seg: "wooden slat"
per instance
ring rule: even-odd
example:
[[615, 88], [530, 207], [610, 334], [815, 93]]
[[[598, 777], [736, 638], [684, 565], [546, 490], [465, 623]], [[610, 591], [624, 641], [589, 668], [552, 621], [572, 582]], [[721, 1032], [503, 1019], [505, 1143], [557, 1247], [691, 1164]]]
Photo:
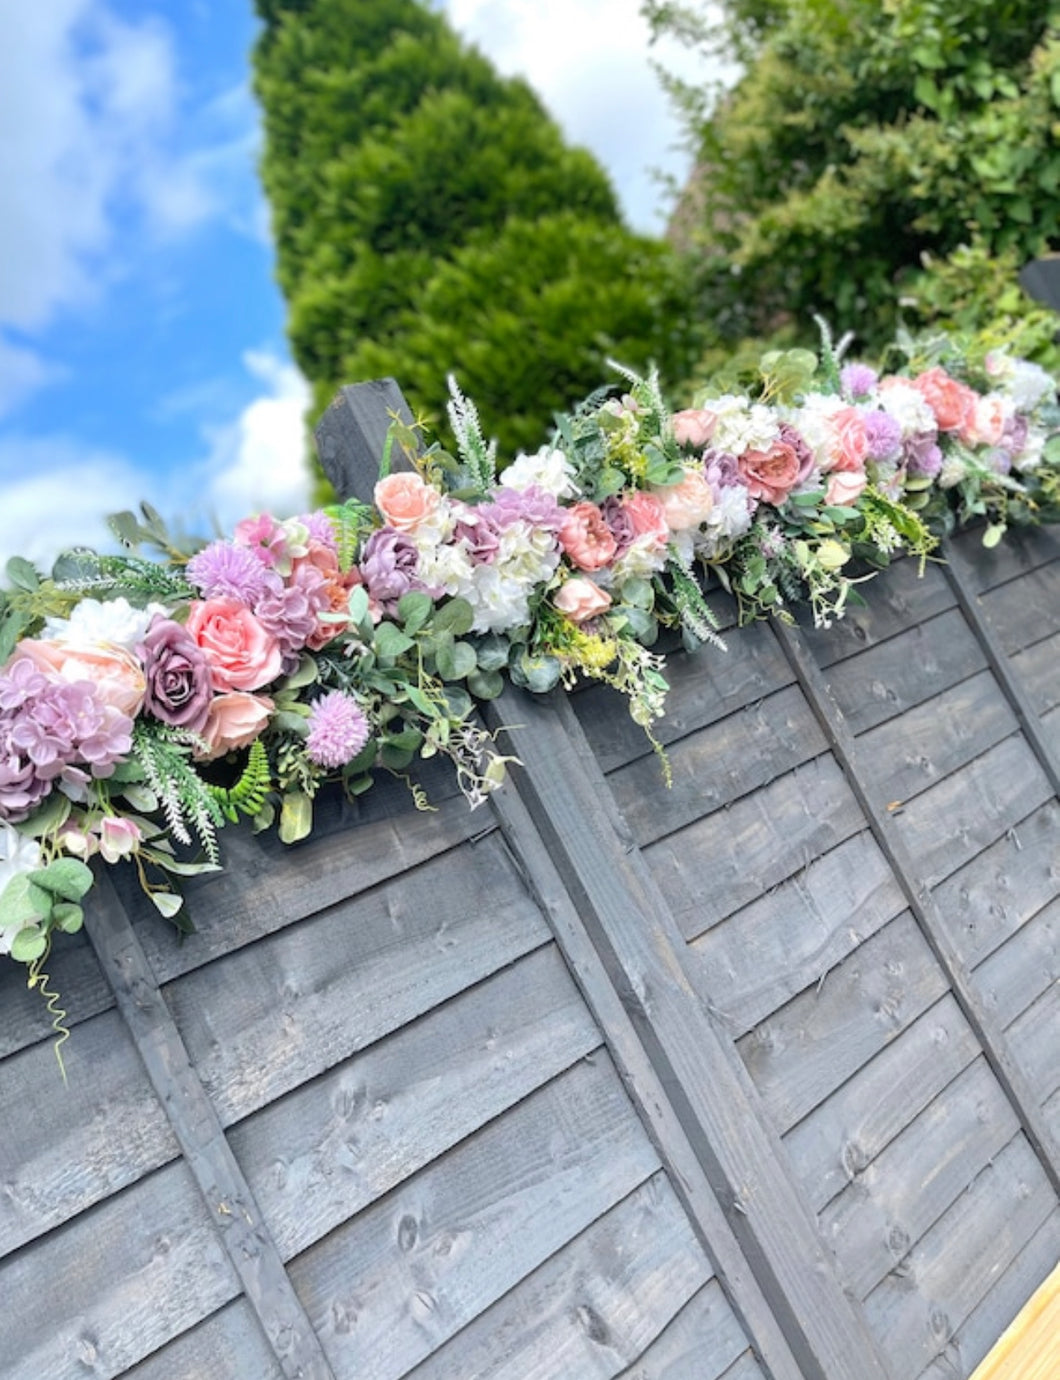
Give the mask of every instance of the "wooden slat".
[[[562, 1375], [583, 1380], [611, 1380], [644, 1353], [690, 1296], [703, 1289], [710, 1270], [664, 1175], [660, 1172], [570, 1243], [411, 1373], [410, 1380], [545, 1380]], [[710, 1380], [718, 1368], [716, 1356], [727, 1353], [733, 1333], [740, 1351], [747, 1343], [716, 1282], [712, 1282], [718, 1305], [715, 1330], [700, 1333], [701, 1376]]]
[[[730, 1367], [747, 1354], [742, 1334], [716, 1281], [711, 1281], [698, 1291], [634, 1365], [621, 1373], [620, 1380], [658, 1380], [662, 1377], [674, 1380], [717, 1380], [732, 1373]], [[764, 1373], [756, 1362], [749, 1374], [760, 1380]]]
[[828, 683], [836, 703], [852, 730], [856, 735], [887, 721], [967, 679], [986, 666], [985, 656], [958, 609], [953, 608], [899, 633], [892, 638], [828, 667]]
[[761, 896], [863, 828], [857, 805], [833, 757], [824, 753], [756, 791], [647, 848], [644, 855], [686, 938], [691, 938]]
[[979, 1054], [979, 1044], [953, 998], [948, 994], [870, 1061], [830, 1097], [785, 1135], [784, 1144], [814, 1209], [821, 1210], [862, 1170]]
[[962, 1322], [987, 1297], [1000, 1273], [1014, 1260], [1055, 1209], [1056, 1197], [1026, 1139], [1018, 1134], [866, 1300], [864, 1309], [878, 1337], [884, 1338], [896, 1377], [917, 1376], [946, 1349]]
[[735, 1038], [744, 1033], [799, 992], [823, 980], [828, 971], [902, 910], [906, 902], [872, 836], [866, 830], [808, 865], [802, 872], [689, 944], [688, 971], [695, 986], [719, 1012]]
[[0, 1062], [0, 1105], [7, 1110], [0, 1120], [0, 1174], [5, 1188], [0, 1198], [0, 1257], [69, 1219], [177, 1156], [178, 1145], [118, 1014], [112, 1010], [78, 1025], [64, 1052], [68, 1083], [63, 1087], [50, 1043], [39, 1044]]
[[1011, 1024], [1007, 1032], [1012, 1049], [1042, 1105], [1060, 1088], [1060, 984], [1053, 982], [1037, 1000]]
[[972, 1380], [1054, 1380], [1060, 1369], [1060, 1266], [1058, 1266], [1028, 1302], [983, 1363], [975, 1371]]
[[251, 1309], [240, 1299], [228, 1305], [190, 1331], [181, 1335], [128, 1372], [123, 1380], [250, 1380], [281, 1380], [283, 1373], [267, 1344]]
[[[547, 941], [548, 931], [495, 833], [470, 852], [451, 852], [378, 889], [271, 936], [217, 964], [190, 973], [167, 987], [167, 996], [198, 1071], [224, 1125], [240, 1119]], [[474, 904], [469, 906], [468, 875], [474, 875]]]
[[1045, 637], [1022, 650], [1011, 657], [1012, 672], [1022, 685], [1034, 710], [1043, 716], [1060, 705], [1060, 676], [1056, 673], [1060, 662], [1060, 632]]
[[939, 569], [930, 563], [920, 574], [919, 562], [914, 559], [900, 559], [865, 588], [866, 608], [847, 606], [843, 617], [827, 629], [802, 628], [802, 633], [819, 666], [825, 668], [907, 631], [911, 627], [925, 622], [953, 606], [955, 599]]
[[1035, 528], [1009, 527], [1002, 541], [992, 548], [985, 548], [982, 543], [983, 528], [969, 529], [950, 537], [950, 544], [959, 551], [969, 572], [971, 589], [977, 594], [1005, 583], [1060, 558], [1060, 530], [1054, 524]]
[[177, 1161], [31, 1245], [5, 1265], [3, 1272], [5, 1324], [0, 1330], [0, 1373], [8, 1380], [84, 1380], [84, 1376], [115, 1377], [234, 1298], [239, 1291], [238, 1280], [186, 1166]]
[[[1056, 900], [1032, 918], [975, 970], [974, 979], [987, 1003], [1007, 1027], [1054, 984], [1060, 981], [1060, 895]], [[1056, 1055], [1060, 1063], [1060, 1049]]]
[[1016, 1129], [1016, 1116], [985, 1062], [980, 1057], [961, 1073], [874, 1161], [858, 1173], [852, 1184], [827, 1206], [821, 1217], [822, 1230], [844, 1263], [854, 1288], [864, 1297], [895, 1267], [1011, 1139]]
[[945, 978], [908, 912], [904, 912], [870, 938], [809, 989], [805, 990], [738, 1041], [737, 1047], [779, 1131], [786, 1132], [894, 1040], [949, 989]]
[[393, 1380], [423, 1360], [658, 1170], [658, 1162], [606, 1056], [602, 1052], [562, 1075], [292, 1262], [291, 1272], [339, 1380]]
[[601, 1038], [554, 947], [548, 946], [452, 1001], [233, 1127], [229, 1139], [284, 1259], [301, 1251], [598, 1046]]

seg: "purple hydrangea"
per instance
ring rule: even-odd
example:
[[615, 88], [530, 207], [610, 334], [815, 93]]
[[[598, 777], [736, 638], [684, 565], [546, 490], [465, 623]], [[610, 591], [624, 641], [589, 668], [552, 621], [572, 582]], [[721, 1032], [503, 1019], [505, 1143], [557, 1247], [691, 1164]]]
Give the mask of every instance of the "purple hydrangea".
[[330, 595], [325, 577], [320, 570], [308, 563], [301, 563], [294, 568], [287, 584], [280, 583], [259, 602], [254, 612], [259, 622], [278, 641], [286, 670], [290, 667], [318, 626], [318, 614], [330, 610]]
[[887, 462], [897, 459], [902, 450], [901, 425], [897, 418], [886, 412], [877, 410], [862, 413], [868, 445], [867, 458], [872, 461]]
[[337, 769], [356, 757], [364, 747], [369, 737], [369, 726], [367, 718], [355, 700], [339, 691], [333, 691], [316, 700], [309, 710], [306, 751], [312, 761], [328, 769]]
[[136, 651], [144, 666], [146, 684], [144, 710], [163, 723], [199, 732], [204, 725], [212, 695], [211, 675], [205, 655], [195, 640], [184, 627], [171, 619], [158, 617], [154, 620]]
[[855, 362], [843, 367], [840, 373], [840, 380], [843, 391], [850, 398], [855, 400], [870, 395], [879, 383], [879, 377], [875, 370], [866, 364]]
[[564, 513], [554, 495], [538, 485], [531, 485], [523, 489], [500, 486], [494, 491], [493, 502], [479, 506], [487, 517], [499, 527], [521, 520], [536, 528], [558, 533], [563, 523]]
[[311, 513], [302, 515], [295, 520], [306, 528], [310, 540], [318, 543], [337, 553], [338, 545], [334, 523], [323, 510], [317, 510]]
[[252, 549], [227, 541], [215, 541], [196, 554], [187, 564], [186, 571], [189, 581], [200, 590], [204, 598], [223, 597], [234, 598], [253, 611], [261, 599], [268, 593], [275, 593], [280, 587], [280, 579], [259, 558]]

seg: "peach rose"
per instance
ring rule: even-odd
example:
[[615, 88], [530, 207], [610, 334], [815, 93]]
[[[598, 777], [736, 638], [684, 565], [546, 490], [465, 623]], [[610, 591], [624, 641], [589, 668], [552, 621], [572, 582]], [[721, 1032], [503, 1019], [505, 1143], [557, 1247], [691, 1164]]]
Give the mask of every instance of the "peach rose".
[[825, 468], [831, 471], [857, 472], [863, 470], [868, 451], [868, 438], [862, 414], [854, 407], [845, 407], [838, 410], [829, 417], [829, 463]]
[[220, 691], [257, 689], [276, 678], [282, 671], [282, 657], [278, 642], [243, 604], [232, 598], [216, 598], [191, 603], [186, 629], [202, 650], [208, 663], [214, 688]]
[[565, 553], [576, 566], [586, 571], [597, 570], [605, 566], [615, 557], [617, 546], [615, 538], [607, 525], [599, 508], [591, 502], [582, 501], [565, 510], [563, 522], [559, 532], [559, 541]]
[[826, 504], [843, 507], [852, 505], [865, 489], [867, 481], [865, 473], [861, 471], [835, 470], [829, 475], [825, 496]]
[[145, 674], [142, 664], [130, 651], [113, 643], [104, 642], [79, 644], [67, 641], [26, 639], [18, 644], [16, 655], [30, 660], [44, 675], [69, 681], [89, 681], [95, 686], [102, 701], [132, 718], [136, 716], [142, 705], [146, 688]]
[[573, 622], [579, 624], [605, 611], [612, 603], [611, 596], [587, 578], [575, 577], [565, 582], [554, 598], [554, 605]]
[[354, 564], [346, 573], [341, 570], [335, 550], [318, 542], [310, 541], [308, 555], [293, 561], [292, 579], [296, 578], [300, 566], [309, 564], [319, 571], [324, 578], [322, 589], [327, 598], [327, 607], [318, 613], [315, 628], [305, 641], [309, 650], [318, 651], [334, 638], [347, 630], [349, 622], [331, 621], [321, 618], [320, 613], [336, 614], [348, 611], [348, 602], [350, 590], [362, 582], [361, 572]]
[[970, 388], [949, 376], [943, 368], [936, 366], [911, 381], [913, 386], [925, 399], [934, 412], [939, 429], [943, 431], [956, 432], [973, 422], [978, 395]]
[[409, 533], [434, 514], [440, 500], [440, 494], [417, 473], [394, 473], [378, 481], [374, 490], [374, 502], [388, 525], [398, 531]]
[[675, 414], [672, 420], [675, 439], [679, 445], [700, 449], [706, 446], [712, 435], [717, 421], [716, 414], [706, 409], [686, 409]]
[[749, 450], [737, 458], [737, 468], [747, 487], [751, 497], [761, 499], [776, 506], [783, 503], [799, 478], [800, 461], [794, 447], [783, 441], [773, 441], [768, 451]]
[[199, 735], [207, 745], [207, 751], [195, 754], [198, 760], [212, 760], [231, 750], [249, 745], [262, 733], [273, 708], [273, 702], [266, 697], [240, 692], [216, 695], [211, 701], [205, 723]]
[[977, 398], [974, 410], [959, 432], [959, 439], [967, 445], [997, 446], [1001, 440], [1008, 419], [1005, 406], [1005, 401], [999, 394], [989, 394]]
[[659, 545], [666, 545], [669, 540], [670, 529], [667, 523], [660, 499], [654, 494], [639, 490], [625, 494], [622, 500], [622, 506], [633, 527], [635, 539], [646, 537], [654, 538]]
[[680, 483], [657, 489], [653, 492], [660, 501], [664, 518], [671, 532], [695, 528], [705, 521], [712, 511], [714, 501], [713, 492], [703, 473], [697, 470], [688, 470]]

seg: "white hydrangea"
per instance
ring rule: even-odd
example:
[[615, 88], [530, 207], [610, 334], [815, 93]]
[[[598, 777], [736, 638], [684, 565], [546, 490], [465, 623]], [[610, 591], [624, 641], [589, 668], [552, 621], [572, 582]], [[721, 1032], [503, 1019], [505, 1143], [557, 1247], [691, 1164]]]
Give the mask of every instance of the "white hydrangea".
[[[614, 583], [619, 586], [626, 580], [632, 578], [647, 579], [664, 568], [668, 553], [668, 548], [649, 533], [635, 539], [619, 559], [613, 563]], [[599, 583], [597, 579], [598, 572], [593, 572], [593, 578]]]
[[837, 411], [849, 405], [839, 396], [814, 393], [806, 395], [801, 406], [788, 414], [788, 419], [797, 430], [813, 453], [818, 466], [826, 466], [830, 463], [833, 434], [830, 419]]
[[954, 487], [967, 477], [968, 471], [964, 458], [957, 454], [950, 454], [944, 459], [936, 481], [940, 488], [946, 489]]
[[895, 382], [880, 391], [879, 400], [881, 407], [900, 424], [903, 440], [913, 435], [925, 433], [937, 428], [937, 421], [935, 415], [925, 398], [918, 390], [903, 382]]
[[730, 543], [750, 530], [752, 519], [747, 500], [747, 490], [741, 485], [730, 485], [718, 489], [715, 505], [696, 537], [696, 552], [710, 560], [728, 547]]
[[1013, 364], [1011, 375], [1005, 382], [1004, 387], [1006, 392], [1013, 400], [1016, 410], [1021, 413], [1032, 413], [1040, 404], [1050, 398], [1056, 392], [1056, 383], [1049, 373], [1039, 365], [1023, 360], [1015, 360]]
[[449, 595], [455, 595], [459, 588], [471, 578], [473, 563], [467, 547], [462, 543], [447, 543], [419, 548], [418, 574], [426, 584], [443, 589]]
[[456, 592], [470, 604], [474, 613], [473, 631], [479, 633], [503, 631], [530, 621], [529, 600], [530, 587], [523, 581], [508, 575], [494, 564], [482, 564], [472, 568], [468, 581], [461, 583]]
[[169, 609], [158, 603], [151, 603], [144, 609], [133, 608], [125, 598], [103, 601], [87, 598], [75, 605], [69, 618], [50, 618], [46, 621], [42, 635], [45, 640], [56, 640], [85, 646], [106, 643], [117, 645], [131, 652], [144, 637], [151, 622], [156, 615], [169, 617]]
[[[18, 875], [35, 870], [41, 865], [41, 851], [37, 841], [22, 834], [6, 821], [0, 823], [0, 896], [4, 892], [9, 882]], [[11, 942], [23, 925], [19, 924], [6, 929], [0, 926], [0, 955], [10, 954]]]
[[560, 554], [553, 534], [546, 529], [539, 528], [524, 520], [509, 523], [501, 530], [497, 556], [492, 564], [506, 576], [530, 586], [549, 580], [559, 565]]
[[544, 445], [533, 455], [520, 454], [505, 468], [500, 477], [500, 484], [506, 487], [519, 490], [536, 485], [559, 499], [570, 497], [575, 494], [574, 472], [565, 454], [560, 450]]
[[1047, 437], [1044, 431], [1036, 427], [1030, 427], [1022, 452], [1013, 461], [1013, 468], [1022, 473], [1028, 473], [1038, 468], [1042, 460], [1045, 444]]
[[749, 404], [747, 399], [734, 395], [723, 395], [718, 398], [709, 400], [707, 405], [717, 418], [710, 443], [711, 448], [738, 456], [749, 450], [766, 451], [779, 436], [777, 417], [773, 409], [761, 404]]

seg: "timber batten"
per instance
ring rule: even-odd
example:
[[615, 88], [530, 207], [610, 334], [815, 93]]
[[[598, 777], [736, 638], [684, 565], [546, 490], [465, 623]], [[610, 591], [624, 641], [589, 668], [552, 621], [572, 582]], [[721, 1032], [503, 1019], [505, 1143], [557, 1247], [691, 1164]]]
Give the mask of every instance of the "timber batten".
[[[351, 803], [323, 802], [318, 833], [292, 850], [240, 830], [225, 834], [226, 872], [188, 888], [197, 933], [180, 945], [119, 871], [98, 893], [85, 935], [58, 944], [51, 969], [71, 1016], [67, 1092], [57, 1076], [43, 1005], [10, 964], [0, 980], [0, 1083], [8, 1115], [0, 1128], [0, 1271], [12, 1326], [0, 1335], [3, 1380], [104, 1376], [152, 1380], [278, 1380], [278, 1376], [526, 1380], [945, 1380], [970, 1375], [1058, 1259], [1060, 812], [1053, 765], [1060, 746], [1060, 544], [1042, 531], [980, 553], [975, 533], [956, 538], [948, 571], [901, 562], [869, 588], [871, 605], [825, 633], [760, 626], [727, 632], [728, 653], [674, 654], [664, 732], [675, 780], [668, 793], [646, 741], [601, 688], [538, 700], [510, 690], [487, 708], [526, 764], [486, 808], [472, 815], [441, 774], [426, 774], [437, 814], [417, 814], [396, 782]], [[325, 420], [321, 450], [346, 490], [370, 491], [396, 386], [346, 389]]]

